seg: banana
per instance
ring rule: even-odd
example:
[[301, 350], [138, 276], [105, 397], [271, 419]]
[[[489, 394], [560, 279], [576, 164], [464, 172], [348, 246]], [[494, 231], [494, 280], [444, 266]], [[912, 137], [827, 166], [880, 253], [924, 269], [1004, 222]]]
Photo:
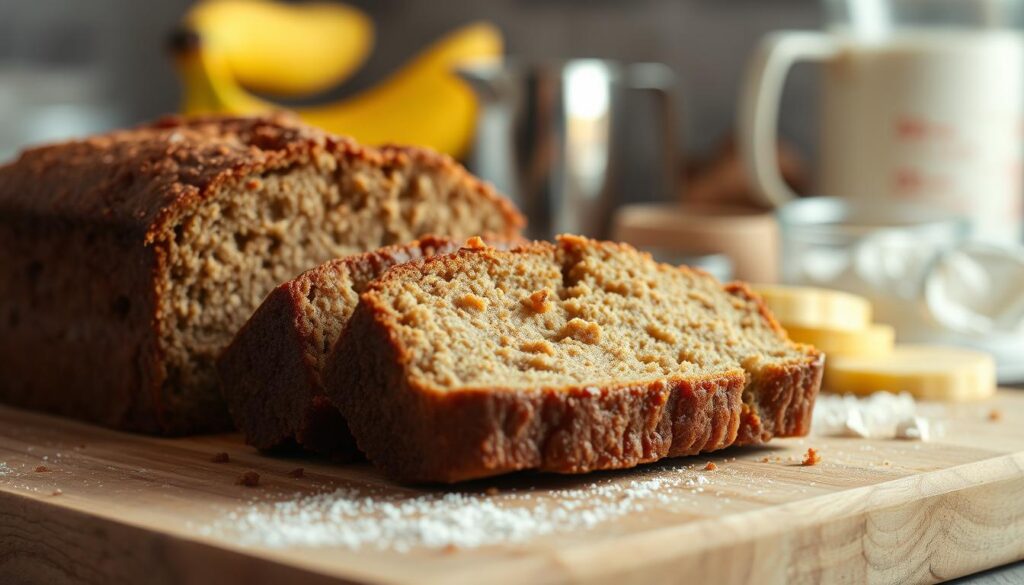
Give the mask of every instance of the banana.
[[194, 36], [177, 40], [175, 48], [175, 65], [183, 82], [182, 95], [182, 112], [187, 115], [214, 114], [234, 114], [249, 115], [262, 113], [274, 109], [273, 105], [256, 97], [242, 89], [232, 76], [228, 60], [222, 53], [202, 48], [198, 37]]
[[180, 44], [176, 49], [176, 63], [184, 83], [184, 110], [185, 114], [216, 113], [254, 114], [273, 110], [292, 109], [306, 122], [336, 133], [348, 135], [365, 144], [403, 143], [426, 146], [459, 158], [467, 151], [474, 131], [478, 104], [472, 90], [453, 74], [455, 66], [470, 60], [499, 58], [503, 48], [501, 33], [494, 26], [478, 22], [459, 29], [437, 42], [380, 84], [354, 97], [332, 104], [302, 108], [290, 108], [260, 99], [243, 89], [233, 77], [229, 59], [199, 38], [192, 44]]
[[374, 27], [371, 19], [360, 10], [338, 3], [310, 3], [290, 5], [264, 0], [205, 0], [196, 4], [184, 20], [184, 31], [196, 34], [207, 49], [221, 53], [232, 76], [245, 87], [271, 95], [288, 96], [311, 94], [331, 88], [350, 76], [366, 60], [374, 41]]

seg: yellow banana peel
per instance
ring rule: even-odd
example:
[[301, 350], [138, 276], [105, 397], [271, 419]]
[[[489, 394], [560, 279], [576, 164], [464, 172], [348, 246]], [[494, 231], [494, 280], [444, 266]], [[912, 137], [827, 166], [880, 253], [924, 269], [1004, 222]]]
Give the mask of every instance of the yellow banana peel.
[[237, 83], [231, 75], [227, 59], [220, 53], [197, 46], [186, 50], [179, 50], [175, 56], [176, 67], [183, 82], [182, 110], [185, 115], [218, 114], [234, 114], [249, 115], [262, 113], [277, 109], [273, 104], [260, 99], [246, 91]]
[[184, 30], [197, 34], [206, 49], [221, 53], [230, 74], [244, 86], [270, 95], [288, 96], [313, 94], [333, 87], [349, 77], [367, 58], [374, 42], [374, 27], [371, 19], [360, 10], [340, 3], [316, 2], [290, 5], [266, 0], [202, 0], [185, 17]]
[[356, 96], [331, 104], [301, 108], [290, 108], [261, 99], [244, 90], [232, 75], [228, 59], [213, 48], [206, 47], [202, 40], [192, 49], [177, 51], [176, 62], [184, 84], [184, 110], [185, 114], [216, 113], [254, 114], [273, 110], [293, 109], [304, 121], [332, 132], [350, 136], [365, 144], [399, 143], [426, 146], [459, 158], [468, 150], [474, 132], [477, 113], [477, 100], [471, 89], [452, 72], [457, 66], [471, 60], [499, 58], [503, 50], [502, 38], [497, 28], [485, 23], [476, 23], [457, 30], [438, 41], [380, 84]]

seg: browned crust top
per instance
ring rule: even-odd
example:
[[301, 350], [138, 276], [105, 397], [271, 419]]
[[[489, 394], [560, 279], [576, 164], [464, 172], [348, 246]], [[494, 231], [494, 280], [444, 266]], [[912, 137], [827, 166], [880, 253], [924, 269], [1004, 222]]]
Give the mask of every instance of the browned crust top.
[[0, 167], [0, 214], [18, 213], [113, 224], [141, 230], [149, 242], [154, 236], [154, 227], [162, 224], [179, 210], [193, 206], [223, 185], [239, 181], [250, 175], [317, 161], [322, 155], [350, 159], [363, 159], [384, 166], [411, 162], [455, 173], [482, 197], [497, 203], [515, 229], [525, 224], [519, 213], [489, 185], [474, 177], [450, 157], [423, 148], [391, 146], [377, 148], [361, 146], [349, 138], [334, 135], [302, 123], [291, 114], [279, 113], [260, 117], [236, 117], [214, 116], [187, 118], [169, 116], [135, 128], [29, 149], [9, 164]]

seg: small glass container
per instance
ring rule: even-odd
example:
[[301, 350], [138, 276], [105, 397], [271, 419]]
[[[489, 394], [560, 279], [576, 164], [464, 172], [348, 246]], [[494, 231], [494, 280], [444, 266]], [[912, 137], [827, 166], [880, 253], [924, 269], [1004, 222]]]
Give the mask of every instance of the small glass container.
[[815, 197], [792, 201], [778, 211], [782, 249], [781, 270], [783, 283], [843, 289], [870, 297], [893, 296], [909, 299], [917, 297], [929, 266], [937, 256], [964, 243], [970, 234], [968, 220], [936, 209], [909, 204], [887, 204], [834, 197]]

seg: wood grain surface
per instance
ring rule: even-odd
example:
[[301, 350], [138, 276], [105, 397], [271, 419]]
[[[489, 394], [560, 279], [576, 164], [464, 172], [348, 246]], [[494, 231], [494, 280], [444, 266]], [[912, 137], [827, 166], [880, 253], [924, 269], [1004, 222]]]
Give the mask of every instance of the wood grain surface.
[[[521, 542], [474, 547], [408, 549], [257, 545], [203, 528], [255, 506], [348, 487], [401, 498], [442, 491], [394, 485], [366, 464], [340, 465], [312, 458], [264, 456], [244, 445], [236, 434], [167, 440], [128, 434], [0, 406], [0, 582], [9, 583], [450, 583], [634, 582], [639, 583], [929, 583], [950, 579], [1024, 558], [1024, 391], [1002, 391], [990, 402], [941, 407], [942, 436], [927, 442], [812, 437], [777, 441], [763, 449], [732, 450], [619, 472], [570, 477], [528, 473], [449, 489], [512, 507], [506, 494], [523, 494], [557, 504], [562, 490], [630, 484], [639, 480], [704, 476], [705, 489], [677, 490], [634, 511], [584, 529], [557, 531]], [[809, 446], [822, 453], [821, 464], [806, 467], [798, 463]], [[238, 477], [249, 469], [261, 474], [258, 488], [238, 485]], [[230, 455], [228, 464], [211, 461], [219, 451]], [[302, 478], [288, 476], [297, 466], [306, 469]], [[718, 470], [703, 470], [709, 460]]]

